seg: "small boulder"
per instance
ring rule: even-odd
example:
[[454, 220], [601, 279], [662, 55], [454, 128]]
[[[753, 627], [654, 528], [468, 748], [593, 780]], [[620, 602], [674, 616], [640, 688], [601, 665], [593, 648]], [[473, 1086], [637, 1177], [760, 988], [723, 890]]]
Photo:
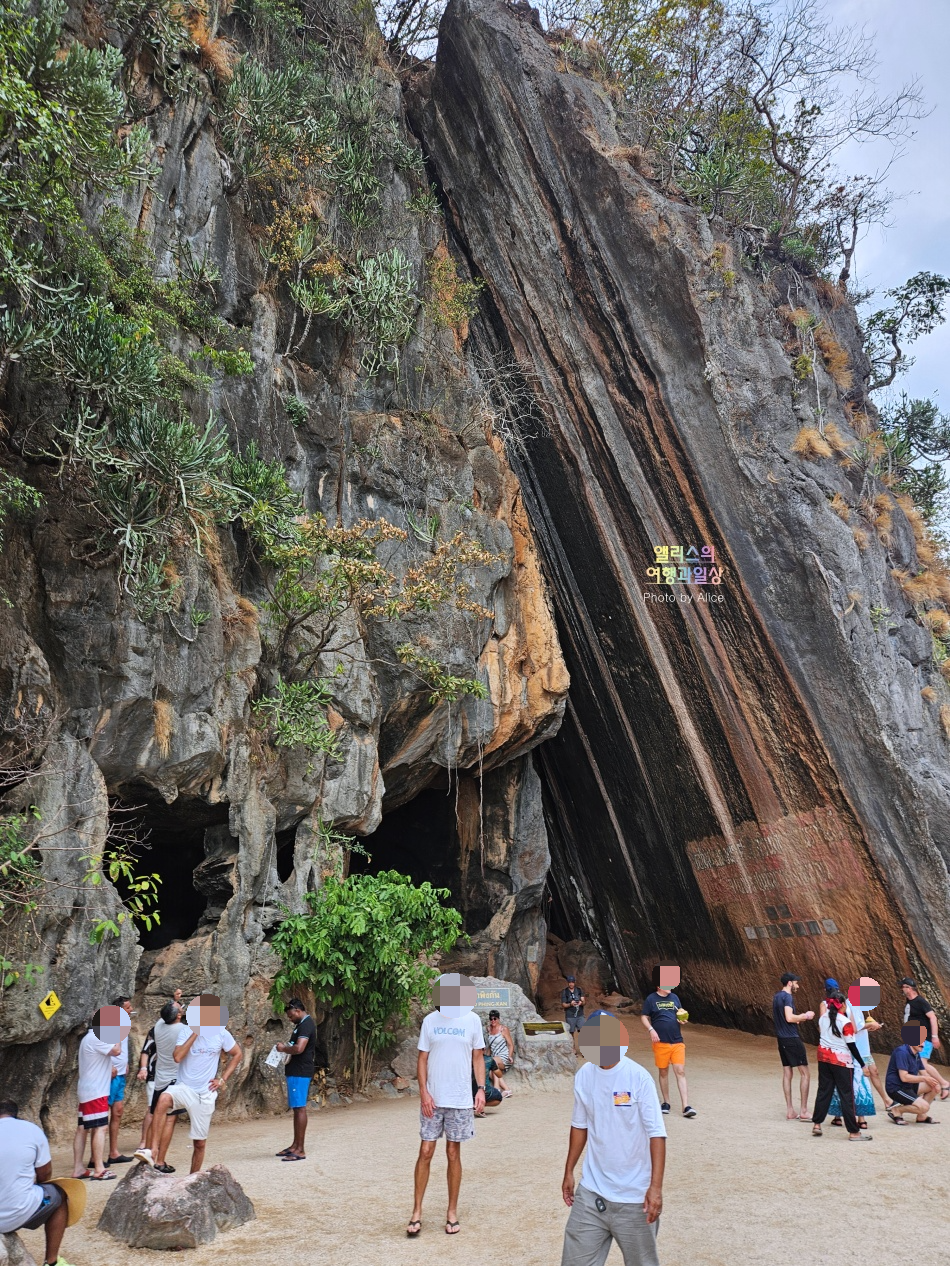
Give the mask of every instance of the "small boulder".
[[397, 1079], [408, 1080], [415, 1077], [417, 1067], [418, 1053], [417, 1046], [418, 1042], [419, 1024], [411, 1030], [405, 1030], [402, 1034], [396, 1052], [391, 1061], [391, 1067]]
[[99, 1219], [98, 1227], [131, 1247], [172, 1250], [193, 1248], [213, 1240], [218, 1232], [235, 1228], [257, 1217], [253, 1205], [225, 1166], [215, 1165], [194, 1174], [167, 1176], [142, 1163], [132, 1168], [114, 1188]]
[[13, 1233], [0, 1234], [0, 1266], [36, 1266], [35, 1260], [27, 1250], [17, 1234]]
[[633, 1013], [639, 1010], [638, 1004], [634, 1000], [619, 993], [615, 992], [599, 997], [597, 1001], [599, 1008], [618, 1013]]

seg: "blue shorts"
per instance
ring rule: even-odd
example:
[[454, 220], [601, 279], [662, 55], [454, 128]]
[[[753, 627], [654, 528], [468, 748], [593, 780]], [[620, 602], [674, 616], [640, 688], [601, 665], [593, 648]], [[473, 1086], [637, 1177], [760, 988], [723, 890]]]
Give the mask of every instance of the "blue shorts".
[[286, 1076], [287, 1086], [288, 1108], [302, 1108], [306, 1107], [311, 1078], [295, 1076]]
[[122, 1074], [112, 1078], [108, 1099], [109, 1106], [124, 1100], [126, 1087], [126, 1075]]
[[931, 1040], [927, 1040], [923, 1045], [920, 1052], [921, 1059], [930, 1059], [933, 1051], [933, 1044]]

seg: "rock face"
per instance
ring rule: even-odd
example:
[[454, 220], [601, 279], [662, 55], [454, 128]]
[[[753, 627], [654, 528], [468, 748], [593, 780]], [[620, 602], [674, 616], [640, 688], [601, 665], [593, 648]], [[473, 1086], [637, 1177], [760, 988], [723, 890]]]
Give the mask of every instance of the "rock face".
[[[868, 371], [848, 302], [778, 270], [768, 286], [741, 265], [741, 248], [724, 229], [636, 172], [605, 90], [567, 70], [529, 18], [496, 0], [451, 0], [443, 19], [435, 75], [415, 85], [412, 116], [440, 181], [461, 251], [488, 286], [493, 307], [488, 349], [510, 350], [524, 371], [548, 430], [516, 444], [514, 462], [551, 586], [572, 684], [569, 714], [558, 736], [539, 750], [555, 885], [564, 913], [562, 933], [591, 940], [611, 959], [621, 991], [642, 996], [654, 962], [681, 963], [684, 996], [694, 1016], [764, 1026], [778, 974], [792, 964], [814, 989], [830, 970], [845, 982], [867, 972], [884, 982], [887, 1020], [897, 1021], [893, 977], [912, 969], [943, 1008], [950, 999], [950, 765], [938, 714], [948, 695], [931, 659], [929, 635], [891, 572], [918, 569], [912, 525], [881, 484], [892, 527], [877, 537], [856, 463], [792, 454], [798, 430], [819, 416], [855, 443]], [[793, 376], [783, 305], [815, 313], [849, 358], [855, 386], [840, 390], [816, 353], [816, 388], [803, 392]], [[722, 583], [702, 587], [656, 583], [657, 547], [714, 555]], [[847, 506], [842, 516], [829, 507], [836, 493]]]
[[36, 1266], [35, 1260], [27, 1250], [18, 1236], [14, 1233], [0, 1235], [0, 1266]]
[[[432, 515], [444, 540], [464, 531], [499, 560], [473, 570], [470, 599], [494, 612], [492, 619], [441, 609], [419, 621], [354, 623], [317, 667], [333, 684], [329, 721], [338, 739], [339, 759], [263, 746], [250, 701], [270, 685], [262, 660], [261, 609], [268, 592], [236, 529], [220, 528], [202, 551], [176, 555], [182, 608], [145, 624], [136, 617], [109, 560], [90, 553], [88, 522], [40, 465], [23, 472], [44, 491], [43, 507], [31, 522], [7, 521], [0, 570], [0, 717], [30, 774], [6, 799], [3, 812], [39, 806], [34, 834], [51, 888], [13, 953], [45, 970], [32, 984], [23, 979], [0, 996], [0, 1091], [15, 1095], [25, 1114], [70, 1126], [77, 1040], [96, 1009], [122, 992], [136, 995], [135, 1048], [172, 990], [217, 992], [227, 1004], [246, 1059], [221, 1110], [237, 1114], [281, 1103], [277, 1079], [264, 1077], [260, 1063], [283, 1025], [266, 999], [276, 962], [267, 942], [284, 909], [303, 910], [303, 895], [346, 864], [330, 828], [369, 839], [377, 868], [400, 858], [417, 881], [442, 872], [476, 937], [502, 915], [478, 943], [529, 988], [545, 941], [542, 894], [549, 856], [532, 749], [561, 724], [568, 680], [519, 485], [491, 428], [481, 389], [467, 367], [462, 339], [418, 308], [416, 333], [402, 352], [403, 375], [357, 373], [348, 334], [320, 320], [294, 357], [287, 354], [292, 316], [261, 262], [259, 229], [234, 183], [208, 90], [172, 102], [143, 66], [137, 67], [150, 96], [147, 120], [159, 173], [155, 187], [128, 191], [122, 209], [164, 278], [176, 277], [176, 257], [203, 260], [219, 277], [216, 314], [249, 340], [254, 373], [216, 378], [208, 405], [227, 428], [231, 448], [281, 459], [306, 506], [342, 524], [383, 517], [409, 533], [391, 556], [396, 571], [420, 563], [433, 553]], [[93, 887], [84, 878], [109, 833], [130, 822], [150, 846], [141, 868], [161, 874], [161, 925], [138, 938], [109, 879]], [[380, 240], [400, 244], [422, 297], [427, 265], [445, 234], [441, 219], [407, 209], [413, 190], [405, 171], [386, 168], [377, 216]], [[488, 697], [432, 704], [429, 687], [399, 661], [395, 648], [408, 640], [455, 672], [481, 679]], [[385, 126], [411, 151], [396, 78], [360, 53], [357, 91], [373, 95]], [[326, 20], [351, 50], [368, 34], [343, 3]], [[34, 388], [15, 370], [16, 417], [28, 417]], [[52, 988], [63, 1004], [48, 1022], [36, 1004]], [[105, 919], [120, 930], [91, 945], [90, 932]], [[408, 858], [417, 830], [427, 825], [427, 852]], [[133, 1082], [127, 1120], [139, 1116], [145, 1100]], [[295, 425], [283, 405], [290, 395], [298, 401]], [[183, 355], [201, 349], [184, 333]]]
[[96, 1226], [133, 1248], [173, 1250], [193, 1248], [211, 1241], [220, 1232], [236, 1228], [256, 1218], [253, 1205], [226, 1167], [218, 1165], [184, 1176], [163, 1176], [144, 1164], [136, 1164], [112, 1190]]
[[515, 1047], [515, 1059], [511, 1074], [515, 1082], [521, 1082], [535, 1089], [551, 1089], [563, 1085], [562, 1077], [574, 1075], [577, 1065], [570, 1036], [566, 1034], [541, 1034], [529, 1036], [525, 1034], [524, 1023], [543, 1019], [516, 983], [494, 977], [472, 976], [473, 981], [480, 990], [493, 991], [498, 990], [507, 991], [509, 1002], [488, 1002], [475, 1008], [483, 1025], [483, 1032], [487, 1034], [488, 1014], [491, 1009], [499, 1009], [501, 1021], [511, 1032]]
[[561, 993], [566, 986], [566, 974], [573, 974], [587, 1001], [584, 1014], [589, 1015], [597, 1006], [609, 1004], [600, 1001], [606, 997], [612, 973], [610, 967], [593, 943], [578, 940], [565, 942], [549, 932], [543, 967], [537, 991], [544, 1014], [563, 1014], [560, 1004]]

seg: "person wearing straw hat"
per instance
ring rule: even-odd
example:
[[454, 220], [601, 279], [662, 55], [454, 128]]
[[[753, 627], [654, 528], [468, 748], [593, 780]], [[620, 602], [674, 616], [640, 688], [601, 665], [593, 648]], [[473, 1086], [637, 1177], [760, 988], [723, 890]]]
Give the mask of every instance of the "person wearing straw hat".
[[73, 1178], [53, 1178], [50, 1152], [47, 1137], [37, 1125], [18, 1119], [18, 1105], [10, 1100], [0, 1101], [0, 1233], [44, 1228], [45, 1238], [44, 1266], [69, 1266], [59, 1252], [65, 1230], [80, 1219], [85, 1209], [86, 1189], [80, 1180]]

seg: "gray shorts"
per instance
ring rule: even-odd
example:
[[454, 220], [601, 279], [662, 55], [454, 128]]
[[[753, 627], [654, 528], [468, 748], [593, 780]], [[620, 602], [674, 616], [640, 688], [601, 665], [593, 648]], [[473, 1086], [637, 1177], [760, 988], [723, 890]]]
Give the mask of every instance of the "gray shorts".
[[625, 1266], [660, 1266], [655, 1244], [659, 1222], [648, 1224], [642, 1202], [630, 1204], [605, 1201], [606, 1210], [603, 1214], [596, 1209], [595, 1194], [578, 1184], [570, 1215], [566, 1224], [561, 1266], [604, 1266], [613, 1241], [620, 1248]]
[[51, 1184], [42, 1183], [43, 1199], [38, 1210], [25, 1222], [17, 1229], [38, 1229], [46, 1223], [52, 1215], [64, 1202], [64, 1196], [61, 1189]]
[[565, 1021], [569, 1033], [574, 1033], [580, 1030], [586, 1020], [582, 1014], [578, 1015], [572, 1015], [566, 1012], [565, 1015]]
[[474, 1122], [474, 1106], [465, 1108], [440, 1107], [436, 1106], [432, 1117], [427, 1118], [420, 1109], [420, 1136], [423, 1141], [436, 1141], [444, 1136], [447, 1141], [460, 1142], [469, 1140], [475, 1137]]

